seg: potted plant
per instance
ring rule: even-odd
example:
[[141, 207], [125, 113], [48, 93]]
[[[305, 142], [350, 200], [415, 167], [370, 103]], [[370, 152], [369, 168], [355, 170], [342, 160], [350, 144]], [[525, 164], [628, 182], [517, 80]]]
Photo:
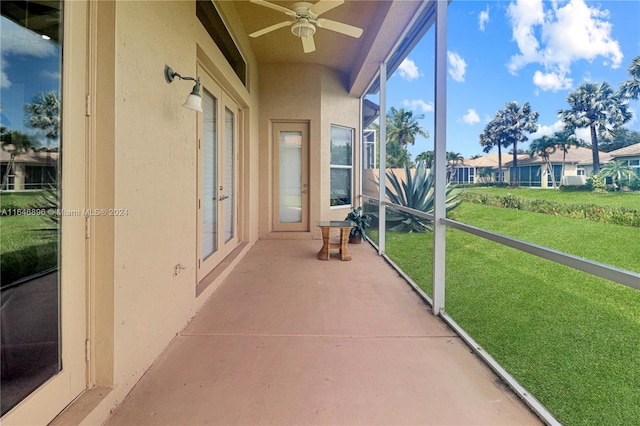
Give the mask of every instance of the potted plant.
[[362, 242], [362, 238], [366, 236], [366, 231], [371, 225], [371, 217], [368, 215], [362, 215], [362, 207], [354, 207], [345, 219], [354, 223], [349, 236], [349, 243], [355, 243], [357, 244]]

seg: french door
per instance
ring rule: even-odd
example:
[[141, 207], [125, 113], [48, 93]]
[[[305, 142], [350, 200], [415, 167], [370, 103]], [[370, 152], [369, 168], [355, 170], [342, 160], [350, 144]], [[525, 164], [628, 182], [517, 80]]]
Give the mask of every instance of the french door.
[[294, 122], [276, 122], [274, 126], [273, 138], [274, 156], [273, 231], [291, 231], [304, 232], [309, 231], [309, 174], [308, 170], [309, 146], [308, 137], [309, 127], [308, 123]]
[[199, 66], [198, 72], [202, 85], [203, 113], [198, 115], [198, 187], [197, 280], [201, 280], [227, 255], [238, 245], [237, 215], [238, 206], [237, 195], [237, 175], [238, 171], [237, 160], [238, 156], [237, 151], [239, 109], [236, 103], [232, 100], [203, 68]]
[[[3, 60], [12, 65], [2, 72], [10, 84], [2, 85], [3, 133], [23, 142], [16, 154], [26, 153], [38, 157], [47, 164], [46, 181], [27, 166], [15, 167], [22, 175], [13, 188], [33, 206], [0, 219], [3, 234], [11, 236], [13, 244], [2, 246], [2, 274], [0, 296], [0, 388], [1, 424], [47, 424], [87, 387], [87, 364], [85, 356], [85, 342], [87, 338], [87, 257], [85, 233], [88, 218], [73, 213], [82, 212], [86, 205], [87, 182], [86, 167], [86, 122], [85, 112], [87, 61], [87, 18], [90, 8], [86, 1], [12, 1], [3, 3], [1, 21], [2, 40], [14, 48], [3, 52]], [[35, 184], [40, 189], [29, 192]]]

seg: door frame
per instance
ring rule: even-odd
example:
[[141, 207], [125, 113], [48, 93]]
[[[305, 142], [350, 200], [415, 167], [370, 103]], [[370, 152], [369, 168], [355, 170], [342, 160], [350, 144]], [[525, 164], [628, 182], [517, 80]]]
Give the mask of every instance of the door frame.
[[[273, 232], [309, 232], [310, 228], [310, 194], [311, 190], [309, 174], [310, 150], [309, 137], [310, 125], [309, 121], [272, 121], [272, 151], [273, 155], [272, 172], [272, 220], [271, 227]], [[301, 149], [301, 205], [302, 211], [301, 218], [301, 222], [289, 223], [283, 223], [279, 222], [280, 214], [280, 164], [279, 134], [283, 131], [300, 131], [302, 136]]]
[[[47, 424], [56, 416], [87, 387], [88, 362], [85, 352], [88, 336], [87, 261], [87, 241], [88, 217], [62, 214], [59, 249], [61, 253], [59, 257], [60, 348], [61, 370], [44, 383], [2, 417], [2, 425], [25, 424]], [[88, 61], [87, 57], [88, 47], [87, 31], [89, 27], [89, 4], [85, 1], [65, 1], [63, 7], [63, 26], [64, 42], [63, 46], [62, 91], [63, 106], [62, 113], [62, 147], [61, 206], [67, 212], [83, 211], [87, 205], [88, 176], [87, 171], [88, 154], [86, 141], [91, 139], [85, 105], [88, 88]]]
[[[196, 259], [196, 281], [200, 282], [227, 256], [239, 245], [239, 160], [241, 109], [238, 103], [228, 94], [203, 65], [199, 63], [197, 69], [197, 74], [201, 81], [202, 89], [212, 94], [217, 101], [216, 106], [217, 113], [216, 134], [217, 138], [216, 171], [216, 181], [218, 189], [216, 190], [217, 228], [217, 249], [205, 259], [203, 255], [203, 241], [202, 237], [203, 229], [203, 202], [202, 198], [203, 166], [204, 113], [198, 113], [197, 133], [198, 137], [197, 150], [197, 204], [196, 208], [197, 214]], [[233, 133], [233, 188], [224, 188], [225, 171], [224, 167], [226, 134], [225, 123], [225, 113], [227, 109], [234, 114]], [[228, 218], [224, 208], [229, 202], [233, 202], [231, 218], [233, 225], [233, 236], [225, 242], [225, 232], [224, 225]], [[224, 200], [219, 199], [226, 196]]]

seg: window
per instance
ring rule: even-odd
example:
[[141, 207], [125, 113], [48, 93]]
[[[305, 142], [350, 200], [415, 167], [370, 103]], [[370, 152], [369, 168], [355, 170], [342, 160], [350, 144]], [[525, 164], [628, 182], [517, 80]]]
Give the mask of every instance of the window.
[[363, 131], [363, 151], [363, 164], [362, 169], [372, 169], [376, 168], [376, 130], [370, 129]]
[[556, 185], [560, 184], [562, 177], [562, 166], [560, 165], [554, 165], [552, 166], [553, 172], [553, 176], [547, 170], [547, 187], [554, 187], [554, 181]]
[[238, 77], [245, 86], [247, 85], [247, 68], [246, 63], [216, 8], [211, 0], [198, 0], [196, 3], [196, 15], [220, 50]]
[[577, 166], [577, 176], [585, 176], [586, 174], [584, 166]]
[[352, 157], [353, 137], [354, 129], [333, 125], [331, 127], [331, 191], [330, 200], [331, 206], [351, 205], [352, 197]]

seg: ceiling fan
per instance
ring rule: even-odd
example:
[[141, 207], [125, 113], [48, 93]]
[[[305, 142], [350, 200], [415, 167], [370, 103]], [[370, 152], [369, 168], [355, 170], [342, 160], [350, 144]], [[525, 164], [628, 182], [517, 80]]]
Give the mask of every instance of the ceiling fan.
[[323, 18], [318, 18], [318, 16], [334, 8], [343, 4], [345, 0], [320, 0], [314, 4], [307, 2], [297, 2], [292, 4], [292, 9], [287, 8], [264, 0], [250, 0], [250, 2], [279, 11], [293, 18], [292, 20], [281, 22], [249, 34], [250, 37], [258, 37], [278, 29], [290, 26], [292, 33], [301, 39], [304, 53], [309, 53], [316, 50], [313, 36], [316, 31], [316, 27], [326, 29], [350, 36], [358, 39], [364, 31], [360, 28], [343, 23]]

